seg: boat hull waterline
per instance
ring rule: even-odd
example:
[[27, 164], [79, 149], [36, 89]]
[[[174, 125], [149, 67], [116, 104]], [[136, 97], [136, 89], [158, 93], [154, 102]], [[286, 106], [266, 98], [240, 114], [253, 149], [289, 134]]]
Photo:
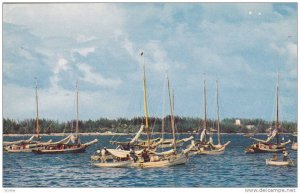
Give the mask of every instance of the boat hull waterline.
[[271, 159], [266, 159], [266, 165], [275, 166], [292, 166], [292, 162], [290, 161], [275, 161]]

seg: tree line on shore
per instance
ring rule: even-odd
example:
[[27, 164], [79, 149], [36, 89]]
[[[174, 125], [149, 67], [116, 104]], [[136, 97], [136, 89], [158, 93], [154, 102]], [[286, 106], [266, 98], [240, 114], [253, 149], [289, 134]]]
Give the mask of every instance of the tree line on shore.
[[[137, 132], [141, 124], [144, 123], [144, 117], [135, 117], [130, 119], [126, 118], [109, 119], [105, 118], [100, 118], [96, 120], [79, 120], [79, 132], [85, 133], [94, 132], [105, 133], [103, 132], [122, 133], [133, 133]], [[220, 125], [222, 133], [266, 133], [271, 126], [274, 128], [275, 122], [273, 121], [268, 121], [260, 119], [239, 119], [241, 123], [240, 125], [235, 124], [236, 118], [226, 118], [221, 121]], [[3, 134], [30, 134], [36, 132], [35, 128], [36, 120], [34, 119], [16, 120], [7, 118], [3, 118]], [[39, 119], [40, 133], [50, 134], [51, 133], [66, 133], [75, 132], [76, 120], [63, 122], [60, 122], [56, 120], [44, 119]], [[203, 119], [191, 117], [183, 117], [175, 116], [176, 132], [180, 133], [193, 132], [199, 132], [203, 127]], [[163, 118], [149, 117], [149, 123], [150, 127], [153, 132], [161, 132], [162, 126], [163, 124], [165, 132], [171, 133], [170, 116]], [[281, 123], [281, 128], [278, 132], [282, 132], [282, 127], [285, 133], [292, 133], [297, 131], [297, 122], [288, 122], [286, 121]], [[217, 129], [217, 124], [216, 120], [207, 119], [207, 129], [212, 128]]]

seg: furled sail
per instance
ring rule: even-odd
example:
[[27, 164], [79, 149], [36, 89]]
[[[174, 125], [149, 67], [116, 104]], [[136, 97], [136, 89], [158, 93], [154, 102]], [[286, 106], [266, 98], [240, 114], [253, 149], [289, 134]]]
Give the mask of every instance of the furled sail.
[[73, 135], [75, 134], [71, 134], [69, 135], [63, 139], [57, 142], [51, 144], [68, 144], [72, 139], [74, 141], [75, 136]]
[[149, 151], [149, 152], [154, 154], [155, 155], [161, 156], [164, 155], [164, 156], [173, 154], [174, 152], [175, 154], [175, 150], [173, 149], [170, 150], [162, 152]]
[[31, 143], [37, 143], [37, 141], [33, 141], [33, 139], [37, 136], [34, 135], [29, 138], [30, 139], [25, 140], [21, 140], [9, 142], [5, 141], [3, 143], [4, 146], [11, 145], [16, 145], [28, 143], [28, 144]]
[[86, 146], [90, 146], [98, 142], [97, 138], [96, 140], [95, 138], [94, 140], [84, 144]]
[[187, 138], [184, 138], [177, 141], [179, 142], [186, 142], [191, 140], [195, 137], [191, 136]]
[[139, 130], [135, 136], [135, 137], [130, 140], [132, 141], [123, 142], [115, 141], [111, 141], [109, 142], [113, 144], [124, 145], [133, 145], [136, 141], [137, 143], [137, 141], [142, 133], [144, 128], [144, 124], [143, 126], [142, 124]]
[[[126, 158], [129, 154], [130, 156], [130, 151], [121, 150], [115, 149], [106, 149], [106, 151], [112, 155], [112, 156], [120, 158]], [[135, 154], [139, 155], [144, 150], [139, 150], [141, 151], [135, 151]]]
[[155, 142], [154, 141], [151, 145], [151, 148], [154, 148], [160, 145], [164, 142], [164, 140], [162, 137], [159, 141]]
[[201, 131], [200, 139], [201, 143], [202, 141], [203, 143], [206, 138], [207, 133], [206, 129], [203, 129], [202, 133]]
[[128, 143], [132, 144], [135, 143], [139, 138], [143, 131], [144, 127], [144, 125], [141, 125], [140, 129], [133, 139]]
[[250, 138], [254, 140], [259, 142], [266, 143], [270, 142], [276, 135], [277, 134], [277, 130], [275, 129], [274, 129], [269, 137], [265, 140], [255, 138], [251, 137]]
[[185, 154], [186, 154], [192, 150], [195, 146], [194, 140], [193, 142], [192, 140], [191, 145], [190, 144], [188, 148], [183, 150], [182, 153]]

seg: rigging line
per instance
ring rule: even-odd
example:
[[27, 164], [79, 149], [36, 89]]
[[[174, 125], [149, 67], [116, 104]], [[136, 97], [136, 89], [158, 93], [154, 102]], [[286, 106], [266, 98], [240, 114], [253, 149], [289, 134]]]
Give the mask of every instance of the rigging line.
[[162, 139], [164, 139], [164, 128], [165, 130], [164, 126], [166, 125], [164, 125], [165, 121], [164, 123], [165, 111], [165, 103], [166, 95], [165, 97], [166, 87], [166, 81], [167, 83], [166, 79], [167, 81], [166, 77], [166, 73], [165, 75], [164, 79], [164, 83], [162, 95], [163, 102], [162, 109], [162, 117], [161, 126], [162, 126], [161, 130], [162, 128], [161, 133]]
[[277, 85], [275, 85], [275, 90], [273, 90], [274, 95], [273, 102], [272, 116], [271, 123], [271, 128], [272, 126], [276, 127], [275, 124], [276, 121], [273, 120], [276, 120], [276, 112], [275, 114], [276, 110], [276, 98], [277, 94], [276, 93], [276, 89]]
[[220, 113], [219, 98], [219, 84], [217, 79], [216, 81], [217, 92], [216, 95], [217, 93], [216, 99], [217, 97], [216, 101], [217, 99], [217, 121], [218, 137], [218, 144], [221, 144], [221, 137], [220, 132], [221, 134], [220, 121]]

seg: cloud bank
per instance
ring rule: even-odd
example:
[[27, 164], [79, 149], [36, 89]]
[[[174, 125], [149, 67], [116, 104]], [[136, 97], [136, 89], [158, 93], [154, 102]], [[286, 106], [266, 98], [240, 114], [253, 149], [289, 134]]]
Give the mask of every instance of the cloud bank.
[[215, 80], [219, 78], [221, 93], [221, 117], [236, 117], [274, 119], [273, 113], [276, 73], [280, 72], [281, 120], [297, 120], [297, 4], [293, 3], [145, 3], [109, 3], [69, 4], [3, 4], [3, 116], [18, 119], [34, 117], [34, 76], [39, 80], [41, 117], [63, 120], [71, 119], [74, 108], [74, 83], [79, 80], [81, 114], [83, 119], [106, 117], [123, 117], [142, 116], [142, 69], [143, 59], [139, 54], [143, 51], [145, 56], [150, 115], [161, 116], [164, 78], [167, 71], [175, 91], [175, 114], [185, 116], [202, 116], [203, 79], [207, 79], [208, 109], [208, 117], [216, 118], [215, 101]]

